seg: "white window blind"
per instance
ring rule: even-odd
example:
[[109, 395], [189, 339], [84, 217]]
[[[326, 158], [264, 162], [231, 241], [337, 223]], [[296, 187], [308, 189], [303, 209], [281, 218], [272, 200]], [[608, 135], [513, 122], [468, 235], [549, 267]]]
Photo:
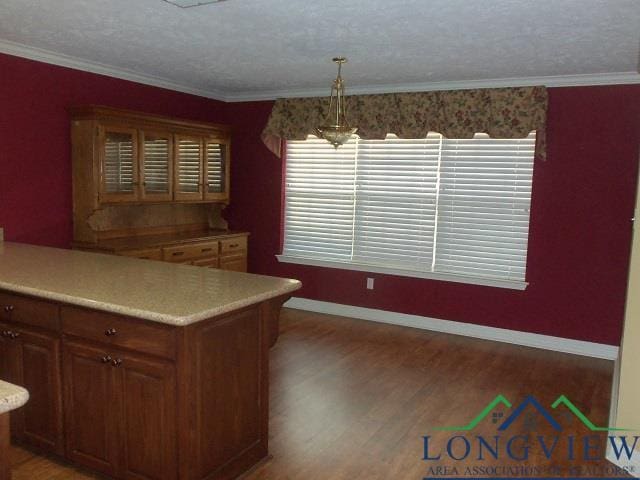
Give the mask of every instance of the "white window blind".
[[489, 278], [524, 283], [535, 137], [533, 132], [525, 139], [493, 139], [484, 134], [476, 134], [473, 139], [447, 139], [433, 132], [423, 139], [400, 139], [390, 134], [385, 140], [363, 140], [356, 137], [336, 150], [327, 142], [311, 136], [306, 141], [288, 141], [287, 148], [285, 207], [285, 232], [283, 258], [336, 262], [361, 270], [381, 271], [379, 267], [391, 269], [391, 273], [430, 277], [430, 273], [451, 274], [457, 279], [469, 277]]
[[356, 198], [353, 261], [383, 263], [394, 266], [415, 269], [431, 269], [434, 234], [438, 162], [440, 139], [436, 134], [425, 139], [409, 140], [390, 138], [383, 140], [359, 141], [356, 171]]
[[462, 274], [498, 277], [510, 280], [524, 280], [525, 274], [535, 138], [532, 133], [527, 139], [493, 139], [485, 135], [477, 134], [474, 139], [453, 139], [443, 142], [440, 175], [440, 190], [438, 216], [437, 252], [434, 270]]
[[285, 251], [290, 255], [348, 261], [352, 258], [353, 246], [356, 140], [352, 140], [335, 150], [328, 142], [314, 137], [306, 141], [289, 143], [287, 153], [287, 181], [285, 214], [286, 230]]

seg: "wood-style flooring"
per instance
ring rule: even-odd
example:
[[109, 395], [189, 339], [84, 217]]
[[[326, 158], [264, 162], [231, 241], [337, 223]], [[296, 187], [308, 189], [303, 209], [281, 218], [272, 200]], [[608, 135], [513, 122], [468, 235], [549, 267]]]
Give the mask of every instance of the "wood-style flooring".
[[[597, 426], [607, 426], [613, 362], [346, 318], [285, 309], [281, 317], [281, 337], [271, 353], [271, 390], [270, 451], [274, 458], [262, 463], [246, 476], [245, 480], [294, 480], [419, 479], [439, 476], [430, 467], [457, 467], [457, 476], [469, 476], [463, 467], [492, 466], [530, 467], [535, 476], [548, 476], [550, 465], [563, 469], [559, 476], [568, 476], [568, 467], [593, 469], [580, 474], [591, 477], [612, 476], [606, 461], [582, 461], [582, 436], [591, 433], [563, 407], [553, 410], [549, 405], [563, 393]], [[560, 438], [557, 452], [564, 448], [568, 434], [577, 437], [573, 461], [559, 455], [552, 462], [546, 459], [540, 449], [531, 448], [529, 460], [504, 462], [506, 446], [501, 442], [498, 462], [484, 451], [484, 460], [479, 461], [476, 443], [472, 443], [472, 452], [465, 462], [446, 459], [445, 443], [450, 437], [466, 433], [436, 431], [437, 427], [465, 425], [500, 393], [514, 405], [512, 409], [496, 408], [465, 437], [471, 439], [480, 434], [491, 440], [499, 433], [507, 437], [518, 435], [533, 437], [557, 434]], [[69, 466], [49, 457], [37, 456], [23, 449], [13, 447], [13, 480], [82, 480], [100, 478]], [[528, 395], [532, 395], [562, 423], [563, 432], [554, 432], [531, 407], [506, 432], [497, 432], [497, 428]], [[424, 460], [423, 436], [430, 436], [430, 456], [443, 450], [442, 461]], [[459, 439], [454, 454], [460, 455], [463, 440]]]

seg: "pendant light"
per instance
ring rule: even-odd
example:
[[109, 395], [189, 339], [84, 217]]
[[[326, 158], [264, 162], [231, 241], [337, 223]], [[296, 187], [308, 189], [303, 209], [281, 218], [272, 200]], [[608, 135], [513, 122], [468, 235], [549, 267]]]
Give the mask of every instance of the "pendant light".
[[338, 64], [338, 74], [332, 85], [328, 116], [325, 118], [324, 125], [316, 127], [316, 131], [319, 137], [323, 138], [333, 145], [336, 149], [348, 141], [358, 129], [349, 125], [346, 117], [346, 108], [344, 96], [344, 83], [341, 76], [341, 69], [343, 64], [347, 62], [346, 57], [337, 57], [332, 60]]

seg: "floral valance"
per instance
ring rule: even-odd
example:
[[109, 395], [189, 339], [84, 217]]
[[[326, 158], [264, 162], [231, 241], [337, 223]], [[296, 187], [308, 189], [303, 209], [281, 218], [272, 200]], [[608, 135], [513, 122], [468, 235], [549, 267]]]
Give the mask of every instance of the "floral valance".
[[[424, 138], [429, 131], [438, 132], [448, 138], [471, 138], [477, 132], [483, 132], [494, 138], [523, 138], [535, 129], [537, 141], [536, 153], [539, 158], [546, 158], [546, 140], [545, 136], [547, 101], [546, 87], [507, 88], [361, 95], [346, 96], [347, 116], [350, 124], [358, 127], [358, 136], [368, 139], [383, 139], [390, 132], [402, 138]], [[264, 143], [278, 155], [280, 140], [302, 140], [315, 132], [315, 127], [322, 124], [327, 114], [328, 102], [326, 97], [320, 98], [278, 99], [275, 103], [270, 117], [262, 135]]]

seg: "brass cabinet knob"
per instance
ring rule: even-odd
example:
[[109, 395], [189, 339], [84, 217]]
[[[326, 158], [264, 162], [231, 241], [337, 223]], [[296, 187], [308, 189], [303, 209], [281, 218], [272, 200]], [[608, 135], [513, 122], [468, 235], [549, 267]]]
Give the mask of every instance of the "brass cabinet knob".
[[101, 358], [101, 362], [106, 364], [107, 363], [111, 362], [112, 358], [110, 356], [106, 355]]
[[5, 307], [4, 305], [4, 310], [6, 313], [10, 313], [14, 311], [15, 307], [12, 305], [6, 305]]
[[113, 359], [111, 362], [112, 366], [117, 367], [118, 367], [122, 364], [122, 360], [118, 358], [117, 359]]
[[112, 328], [110, 328], [106, 330], [105, 333], [106, 336], [113, 336], [117, 334], [117, 333], [116, 329]]
[[7, 338], [10, 336], [11, 332], [7, 330], [5, 330], [0, 333], [0, 334], [2, 337]]
[[19, 337], [20, 336], [20, 332], [10, 332], [9, 338], [10, 337], [11, 339], [15, 339]]

